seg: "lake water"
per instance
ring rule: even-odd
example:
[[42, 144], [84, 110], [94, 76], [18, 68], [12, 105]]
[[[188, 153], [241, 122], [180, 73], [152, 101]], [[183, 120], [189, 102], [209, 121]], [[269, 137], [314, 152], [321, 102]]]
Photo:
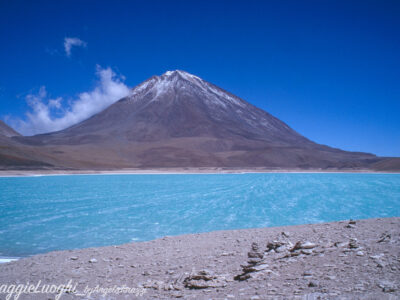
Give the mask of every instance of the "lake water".
[[133, 241], [145, 241], [165, 236], [228, 229], [263, 227], [312, 223], [350, 219], [400, 216], [400, 174], [310, 174], [277, 173], [271, 174], [126, 175], [79, 175], [0, 178], [0, 256], [24, 256], [56, 250], [120, 244]]

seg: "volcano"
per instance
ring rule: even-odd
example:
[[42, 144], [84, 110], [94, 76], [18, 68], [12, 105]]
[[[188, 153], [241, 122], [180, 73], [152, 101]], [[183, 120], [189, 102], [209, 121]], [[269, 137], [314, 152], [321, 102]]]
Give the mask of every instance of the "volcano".
[[130, 95], [113, 104], [101, 112], [80, 123], [61, 131], [29, 137], [16, 136], [9, 139], [32, 151], [43, 154], [42, 161], [61, 168], [150, 168], [183, 167], [270, 168], [298, 168], [302, 169], [323, 168], [363, 168], [379, 160], [374, 154], [344, 151], [315, 143], [306, 138], [275, 117], [240, 98], [196, 76], [184, 71], [176, 70], [167, 72], [160, 76], [154, 76], [132, 89]]

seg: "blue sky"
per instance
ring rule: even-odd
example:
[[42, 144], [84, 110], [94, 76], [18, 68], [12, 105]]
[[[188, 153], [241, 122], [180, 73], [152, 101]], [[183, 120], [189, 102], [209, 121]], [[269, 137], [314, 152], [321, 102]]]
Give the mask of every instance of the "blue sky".
[[[71, 123], [79, 112], [79, 104], [93, 102], [85, 114], [93, 113], [124, 93], [127, 87], [132, 87], [151, 76], [161, 74], [168, 70], [181, 69], [197, 75], [235, 94], [278, 117], [300, 133], [317, 142], [347, 150], [364, 151], [386, 156], [400, 156], [400, 1], [155, 1], [0, 1], [0, 117], [27, 134], [36, 124], [41, 131], [56, 129]], [[35, 123], [44, 111], [47, 120]]]

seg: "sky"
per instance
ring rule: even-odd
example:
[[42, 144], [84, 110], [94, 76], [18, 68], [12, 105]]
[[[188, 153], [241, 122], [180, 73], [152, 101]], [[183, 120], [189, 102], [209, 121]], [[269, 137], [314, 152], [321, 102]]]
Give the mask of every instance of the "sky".
[[63, 129], [98, 112], [127, 94], [131, 88], [154, 75], [160, 75], [168, 70], [181, 69], [196, 75], [221, 87], [276, 116], [297, 131], [315, 142], [347, 150], [368, 152], [383, 156], [400, 156], [400, 1], [329, 1], [250, 1], [172, 1], [100, 1], [38, 1], [0, 0], [0, 118], [24, 134], [28, 135]]

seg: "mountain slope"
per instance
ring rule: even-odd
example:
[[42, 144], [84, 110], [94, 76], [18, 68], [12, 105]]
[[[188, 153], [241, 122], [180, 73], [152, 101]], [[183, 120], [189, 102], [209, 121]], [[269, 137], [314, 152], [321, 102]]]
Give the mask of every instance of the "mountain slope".
[[52, 165], [46, 162], [40, 161], [41, 154], [36, 154], [32, 151], [28, 150], [29, 147], [26, 147], [17, 143], [9, 137], [20, 136], [20, 134], [6, 124], [0, 120], [0, 169], [9, 168], [15, 169], [16, 168], [21, 168], [26, 169], [33, 168], [35, 169], [43, 167], [52, 167]]
[[200, 78], [183, 71], [168, 71], [162, 75], [153, 77], [134, 88], [129, 96], [115, 103], [103, 111], [82, 122], [62, 131], [30, 137], [14, 137], [13, 140], [25, 145], [45, 152], [62, 166], [79, 168], [164, 167], [262, 167], [285, 168], [343, 168], [364, 167], [378, 160], [373, 154], [348, 152], [317, 144], [304, 137], [279, 120], [268, 113]]
[[14, 129], [10, 127], [1, 120], [0, 121], [0, 135], [8, 137], [16, 136], [20, 136], [20, 134], [14, 130]]
[[45, 153], [40, 150], [33, 147], [26, 146], [19, 143], [4, 135], [0, 134], [0, 169], [33, 169], [55, 167], [48, 161], [52, 160], [47, 157]]

